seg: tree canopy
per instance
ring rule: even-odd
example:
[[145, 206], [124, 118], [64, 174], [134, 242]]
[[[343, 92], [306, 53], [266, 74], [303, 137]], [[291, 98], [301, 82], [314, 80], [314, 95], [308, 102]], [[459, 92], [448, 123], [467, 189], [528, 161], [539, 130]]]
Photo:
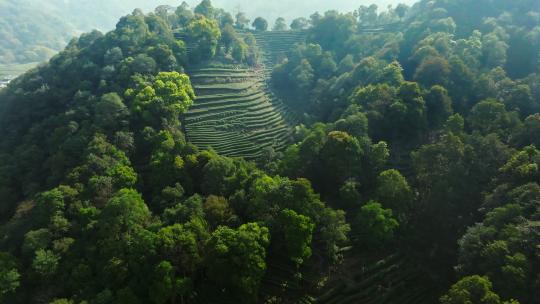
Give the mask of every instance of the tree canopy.
[[493, 0], [420, 1], [413, 6], [399, 5], [380, 10], [376, 5], [362, 6], [352, 12], [327, 11], [287, 22], [281, 17], [272, 26], [260, 16], [251, 22], [243, 12], [230, 13], [205, 0], [192, 9], [185, 2], [177, 7], [161, 6], [147, 14], [138, 9], [120, 19], [113, 31], [83, 33], [47, 62], [16, 79], [0, 92], [0, 303], [326, 303], [524, 303], [540, 303], [540, 185], [540, 56], [540, 9], [534, 0], [511, 1]]

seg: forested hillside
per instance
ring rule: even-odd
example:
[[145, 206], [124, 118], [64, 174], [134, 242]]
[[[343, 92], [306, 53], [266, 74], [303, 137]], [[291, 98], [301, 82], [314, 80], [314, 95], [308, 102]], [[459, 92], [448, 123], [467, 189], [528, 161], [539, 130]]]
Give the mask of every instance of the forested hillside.
[[261, 17], [252, 20], [213, 6], [210, 0], [204, 0], [192, 10], [185, 4], [173, 8], [162, 6], [147, 15], [138, 9], [118, 21], [115, 29], [107, 33], [94, 31], [81, 35], [47, 63], [12, 81], [0, 95], [0, 303], [23, 303], [250, 303], [537, 304], [540, 300], [540, 4], [535, 0], [423, 0], [412, 6], [399, 5], [380, 12], [376, 6], [363, 6], [351, 13], [328, 12], [273, 24]]

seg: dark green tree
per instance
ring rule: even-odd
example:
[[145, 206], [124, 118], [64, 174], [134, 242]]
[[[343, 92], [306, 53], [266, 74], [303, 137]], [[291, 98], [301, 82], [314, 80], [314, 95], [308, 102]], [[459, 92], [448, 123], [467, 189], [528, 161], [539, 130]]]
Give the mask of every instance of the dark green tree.
[[258, 17], [253, 21], [252, 26], [258, 31], [266, 31], [268, 27], [268, 23], [265, 19], [261, 17]]
[[194, 13], [202, 15], [206, 17], [206, 18], [213, 19], [215, 16], [215, 9], [212, 4], [210, 0], [202, 0], [202, 2], [195, 7], [194, 12]]
[[518, 304], [520, 303], [514, 300], [508, 301], [501, 301], [499, 296], [492, 291], [492, 285], [488, 277], [474, 276], [464, 278], [454, 285], [452, 286], [447, 295], [441, 297], [440, 302], [442, 304], [463, 304], [468, 303], [491, 304]]
[[394, 231], [399, 225], [398, 221], [393, 216], [391, 209], [384, 209], [381, 204], [374, 201], [370, 201], [363, 206], [355, 219], [355, 226], [353, 226], [353, 231], [357, 236], [356, 240], [359, 244], [363, 245], [372, 250], [380, 247], [386, 244], [393, 239]]
[[225, 292], [248, 303], [257, 303], [259, 286], [266, 269], [265, 256], [266, 258], [266, 249], [269, 244], [269, 232], [267, 228], [254, 223], [241, 225], [238, 229], [233, 229], [223, 226], [219, 227], [211, 236], [206, 245], [206, 250], [207, 254], [206, 259], [207, 271], [209, 278], [221, 287]]
[[280, 17], [279, 16], [276, 20], [272, 29], [274, 31], [283, 31], [287, 29], [287, 25], [284, 18]]
[[299, 31], [300, 30], [305, 30], [309, 25], [309, 21], [305, 18], [301, 17], [293, 20], [290, 26], [291, 30]]

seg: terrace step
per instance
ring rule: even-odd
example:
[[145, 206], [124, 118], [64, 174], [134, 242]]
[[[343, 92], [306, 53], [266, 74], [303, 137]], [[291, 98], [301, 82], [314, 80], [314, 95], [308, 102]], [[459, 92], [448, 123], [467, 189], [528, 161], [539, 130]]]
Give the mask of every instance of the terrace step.
[[214, 67], [210, 66], [189, 70], [197, 97], [193, 106], [183, 117], [187, 140], [203, 148], [211, 148], [223, 155], [233, 157], [243, 157], [250, 160], [255, 160], [262, 156], [263, 149], [270, 148], [279, 151], [284, 150], [290, 142], [291, 129], [289, 124], [290, 118], [287, 109], [272, 93], [268, 85], [269, 70], [231, 67]]

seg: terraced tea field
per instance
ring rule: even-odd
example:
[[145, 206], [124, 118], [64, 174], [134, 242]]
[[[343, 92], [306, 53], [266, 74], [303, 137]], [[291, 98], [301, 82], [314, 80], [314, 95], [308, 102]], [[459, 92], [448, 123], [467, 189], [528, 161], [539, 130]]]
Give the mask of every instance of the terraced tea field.
[[409, 260], [398, 254], [394, 254], [387, 257], [374, 263], [370, 263], [366, 265], [357, 261], [353, 262], [349, 261], [349, 265], [346, 265], [347, 275], [331, 284], [329, 284], [330, 288], [323, 294], [318, 297], [316, 303], [323, 304], [424, 304], [433, 303], [434, 299], [433, 287], [426, 281], [427, 276]]
[[232, 65], [216, 67], [208, 65], [188, 71], [197, 96], [194, 104], [183, 118], [186, 135], [188, 140], [203, 149], [213, 149], [223, 155], [233, 157], [243, 157], [247, 159], [256, 159], [261, 156], [265, 148], [271, 148], [275, 151], [282, 151], [290, 142], [290, 127], [293, 120], [283, 104], [275, 98], [268, 88], [264, 74], [259, 70], [244, 68]]
[[256, 31], [252, 32], [262, 53], [263, 64], [270, 69], [272, 67], [286, 57], [287, 53], [293, 48], [295, 44], [305, 41], [307, 34], [305, 31]]
[[[256, 68], [251, 68], [232, 65], [216, 65], [208, 64], [195, 68], [187, 69], [197, 96], [194, 104], [183, 118], [186, 135], [188, 140], [203, 149], [213, 149], [220, 154], [231, 157], [243, 157], [247, 159], [255, 160], [260, 157], [265, 149], [270, 148], [276, 151], [282, 151], [290, 142], [291, 127], [296, 121], [293, 114], [287, 110], [285, 106], [270, 90], [269, 81], [270, 71], [267, 67], [271, 67], [281, 58], [297, 43], [305, 39], [305, 32], [282, 31], [254, 33], [262, 54], [262, 64]], [[180, 39], [184, 38], [182, 33], [177, 33], [175, 38]], [[188, 53], [192, 50], [188, 47]]]

